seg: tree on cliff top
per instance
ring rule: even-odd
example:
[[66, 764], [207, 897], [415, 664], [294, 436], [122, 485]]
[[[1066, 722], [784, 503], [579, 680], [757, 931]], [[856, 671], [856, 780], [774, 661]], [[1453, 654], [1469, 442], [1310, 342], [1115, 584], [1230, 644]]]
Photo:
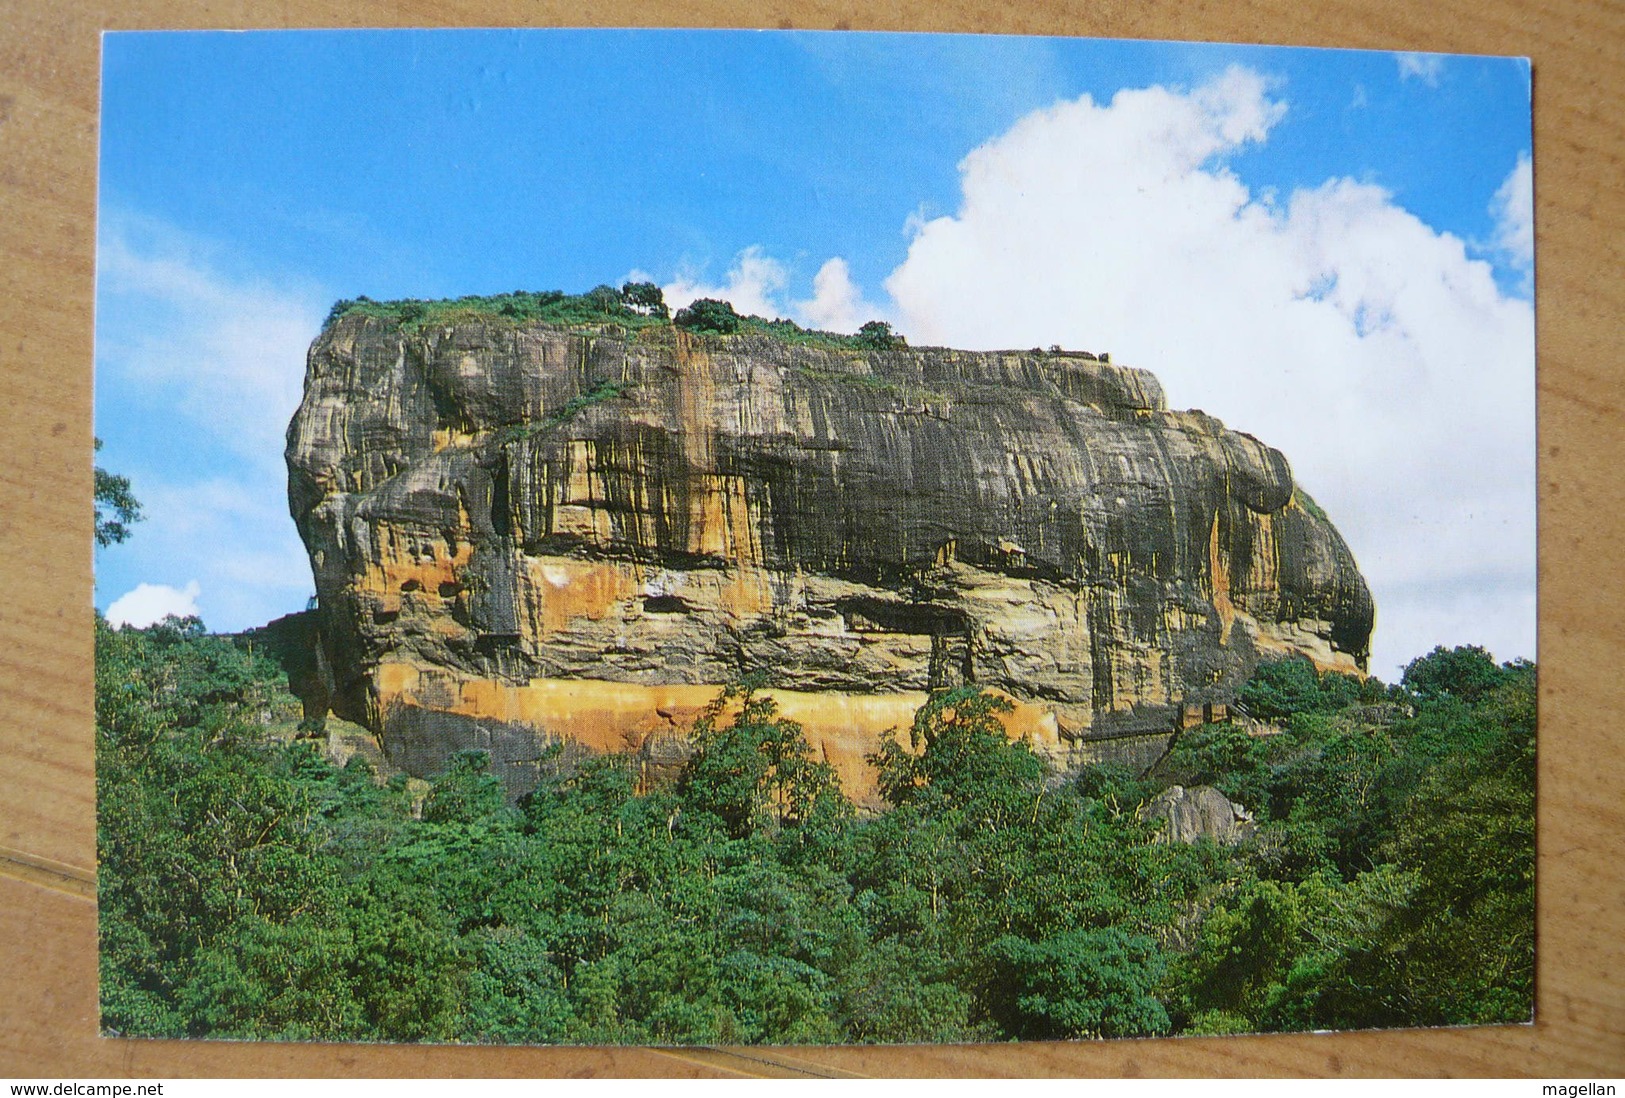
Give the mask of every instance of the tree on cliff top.
[[890, 324], [884, 321], [872, 320], [862, 325], [854, 338], [859, 345], [873, 350], [889, 350], [906, 346], [906, 339], [894, 330]]
[[646, 282], [626, 282], [620, 290], [622, 300], [627, 306], [642, 314], [664, 318], [669, 317], [669, 309], [664, 300], [663, 293], [657, 284]]
[[[130, 535], [130, 526], [144, 518], [140, 505], [133, 495], [128, 478], [110, 473], [97, 465], [94, 469], [95, 541], [98, 547], [105, 547], [125, 541]], [[97, 452], [103, 447], [100, 438], [94, 440], [94, 447]]]
[[742, 319], [729, 302], [702, 297], [679, 311], [674, 318], [675, 325], [696, 331], [729, 334], [739, 330]]

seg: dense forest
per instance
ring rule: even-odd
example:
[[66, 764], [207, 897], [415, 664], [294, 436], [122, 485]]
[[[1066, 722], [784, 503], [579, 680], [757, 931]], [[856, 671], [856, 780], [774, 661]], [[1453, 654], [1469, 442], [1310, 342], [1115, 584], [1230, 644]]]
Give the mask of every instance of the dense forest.
[[[510, 805], [482, 754], [466, 754], [431, 784], [378, 775], [359, 755], [341, 768], [327, 760], [314, 722], [300, 723], [279, 666], [242, 639], [207, 635], [196, 618], [115, 630], [98, 617], [96, 635], [102, 1025], [120, 1035], [347, 1040], [567, 1043], [828, 1043], [1041, 1039], [1527, 1021], [1533, 1007], [1535, 666], [1497, 663], [1480, 648], [1438, 649], [1410, 665], [1398, 686], [1318, 673], [1303, 659], [1262, 664], [1240, 699], [1251, 719], [1188, 729], [1148, 776], [1099, 765], [1063, 777], [999, 730], [999, 698], [967, 688], [937, 695], [876, 759], [886, 811], [856, 813], [800, 735], [748, 681], [731, 688], [696, 729], [694, 753], [675, 782], [644, 790], [623, 758], [557, 759], [537, 791]], [[1253, 813], [1257, 830], [1237, 845], [1168, 842], [1139, 809], [1173, 783], [1213, 786]]]

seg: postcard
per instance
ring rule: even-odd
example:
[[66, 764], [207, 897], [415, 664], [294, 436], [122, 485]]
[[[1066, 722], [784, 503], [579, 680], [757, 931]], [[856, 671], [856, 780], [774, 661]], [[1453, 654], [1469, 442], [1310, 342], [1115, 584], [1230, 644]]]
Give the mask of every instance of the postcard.
[[113, 1036], [511, 1044], [849, 1044], [1079, 1039], [1530, 1022], [1534, 975], [1535, 405], [1530, 67], [1525, 59], [1077, 39], [807, 32], [486, 30], [108, 34], [104, 39], [96, 325], [97, 751], [101, 1026]]

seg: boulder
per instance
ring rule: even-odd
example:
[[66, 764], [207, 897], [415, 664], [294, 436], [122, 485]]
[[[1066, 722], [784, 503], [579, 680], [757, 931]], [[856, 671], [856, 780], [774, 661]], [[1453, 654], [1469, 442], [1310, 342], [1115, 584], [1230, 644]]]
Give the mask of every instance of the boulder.
[[1221, 845], [1233, 845], [1252, 835], [1256, 829], [1251, 814], [1241, 805], [1231, 801], [1212, 786], [1185, 787], [1176, 784], [1159, 793], [1140, 809], [1138, 817], [1151, 821], [1161, 821], [1163, 825], [1162, 840], [1190, 844], [1205, 838]]

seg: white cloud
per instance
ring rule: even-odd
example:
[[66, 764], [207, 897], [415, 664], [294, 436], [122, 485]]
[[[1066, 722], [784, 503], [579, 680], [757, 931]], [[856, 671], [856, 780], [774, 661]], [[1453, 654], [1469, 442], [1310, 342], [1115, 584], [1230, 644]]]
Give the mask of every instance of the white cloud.
[[[1201, 407], [1281, 449], [1354, 547], [1380, 608], [1373, 669], [1386, 678], [1473, 616], [1506, 644], [1502, 657], [1533, 654], [1534, 518], [1533, 312], [1530, 302], [1499, 293], [1487, 263], [1470, 259], [1463, 241], [1425, 225], [1379, 188], [1342, 178], [1282, 199], [1253, 193], [1222, 165], [1225, 156], [1266, 138], [1285, 110], [1255, 73], [1235, 70], [1188, 94], [1157, 88], [1121, 92], [1106, 106], [1085, 97], [1033, 113], [965, 158], [959, 212], [919, 224], [905, 262], [886, 280], [899, 327], [914, 342], [985, 348], [1065, 344], [1152, 369], [1177, 407]], [[1516, 210], [1515, 176], [1503, 206]]]
[[1443, 72], [1445, 60], [1444, 56], [1439, 54], [1412, 52], [1400, 52], [1395, 54], [1401, 80], [1418, 79], [1430, 87], [1436, 87]]
[[300, 399], [305, 351], [321, 323], [324, 306], [316, 293], [232, 278], [216, 270], [207, 248], [162, 223], [114, 213], [104, 218], [98, 243], [98, 371], [118, 373], [124, 380], [140, 382], [166, 399], [179, 421], [165, 428], [199, 432], [239, 455], [280, 464], [283, 431]]
[[721, 299], [730, 302], [738, 313], [745, 315], [759, 315], [769, 319], [788, 316], [788, 309], [781, 299], [788, 282], [788, 272], [783, 264], [767, 255], [757, 246], [739, 252], [722, 285], [707, 284], [694, 275], [679, 275], [673, 282], [662, 287], [665, 300], [673, 312], [701, 298]]
[[859, 287], [852, 281], [849, 269], [844, 259], [837, 257], [827, 261], [813, 277], [813, 298], [793, 303], [798, 321], [811, 328], [847, 333], [856, 332], [861, 325], [880, 316], [881, 310], [865, 301]]
[[[199, 578], [209, 597], [195, 610], [212, 630], [229, 631], [260, 625], [282, 614], [302, 609], [313, 586], [309, 563], [286, 506], [285, 472], [273, 485], [250, 473], [234, 478], [216, 470], [200, 469], [198, 480], [148, 478], [143, 484], [141, 498], [147, 517], [134, 538], [118, 548], [121, 568], [151, 579], [173, 578], [177, 569]], [[99, 558], [98, 567], [112, 562]]]
[[[812, 279], [813, 297], [805, 299], [789, 298], [790, 270], [785, 264], [767, 254], [757, 245], [738, 252], [722, 284], [708, 283], [696, 274], [682, 274], [661, 288], [667, 303], [674, 312], [703, 297], [729, 301], [741, 315], [757, 315], [768, 319], [785, 318], [811, 328], [848, 333], [856, 331], [865, 322], [885, 316], [885, 310], [865, 300], [860, 288], [853, 282], [846, 261], [838, 256], [824, 262]], [[646, 274], [635, 270], [628, 278], [634, 281], [651, 280]]]
[[1529, 156], [1521, 155], [1517, 164], [1497, 191], [1490, 205], [1490, 211], [1495, 220], [1493, 246], [1510, 266], [1524, 274], [1523, 291], [1531, 291], [1534, 253], [1532, 166]]
[[[97, 557], [98, 581], [104, 591], [136, 586], [107, 609], [146, 606], [145, 600], [188, 597], [186, 613], [199, 613], [213, 630], [237, 630], [302, 607], [311, 585], [309, 567], [286, 509], [285, 429], [301, 396], [306, 348], [321, 326], [322, 298], [307, 289], [231, 277], [208, 246], [161, 222], [116, 212], [104, 216], [98, 250], [97, 349], [97, 430], [126, 455], [118, 471], [130, 475], [147, 517], [130, 541]], [[202, 590], [209, 594], [200, 611], [197, 600]]]
[[141, 583], [108, 606], [105, 616], [112, 626], [129, 625], [142, 629], [169, 616], [186, 617], [199, 615], [197, 600], [201, 593], [201, 586], [194, 580], [181, 589], [159, 584]]
[[[1463, 240], [1431, 228], [1377, 187], [1344, 177], [1287, 196], [1251, 191], [1225, 165], [1226, 157], [1266, 140], [1288, 110], [1264, 77], [1239, 67], [1188, 93], [1160, 87], [1121, 91], [1106, 105], [1084, 97], [1034, 112], [969, 154], [961, 164], [961, 206], [952, 216], [910, 218], [908, 257], [886, 280], [889, 307], [869, 308], [838, 258], [821, 268], [811, 298], [793, 310], [819, 326], [843, 326], [865, 312], [892, 320], [912, 341], [983, 349], [1064, 344], [1151, 369], [1160, 378], [1174, 407], [1201, 407], [1287, 453], [1299, 482], [1326, 508], [1354, 550], [1379, 606], [1371, 669], [1388, 680], [1435, 644], [1484, 643], [1502, 658], [1534, 655], [1535, 600], [1534, 330], [1532, 302], [1499, 292], [1489, 264], [1471, 257]], [[737, 294], [763, 315], [784, 315], [785, 268], [756, 248], [742, 253], [723, 288], [681, 284], [693, 296]], [[1523, 160], [1495, 197], [1499, 248], [1514, 258], [1530, 255], [1528, 164]], [[1439, 77], [1443, 59], [1409, 54], [1401, 69], [1430, 83]]]

